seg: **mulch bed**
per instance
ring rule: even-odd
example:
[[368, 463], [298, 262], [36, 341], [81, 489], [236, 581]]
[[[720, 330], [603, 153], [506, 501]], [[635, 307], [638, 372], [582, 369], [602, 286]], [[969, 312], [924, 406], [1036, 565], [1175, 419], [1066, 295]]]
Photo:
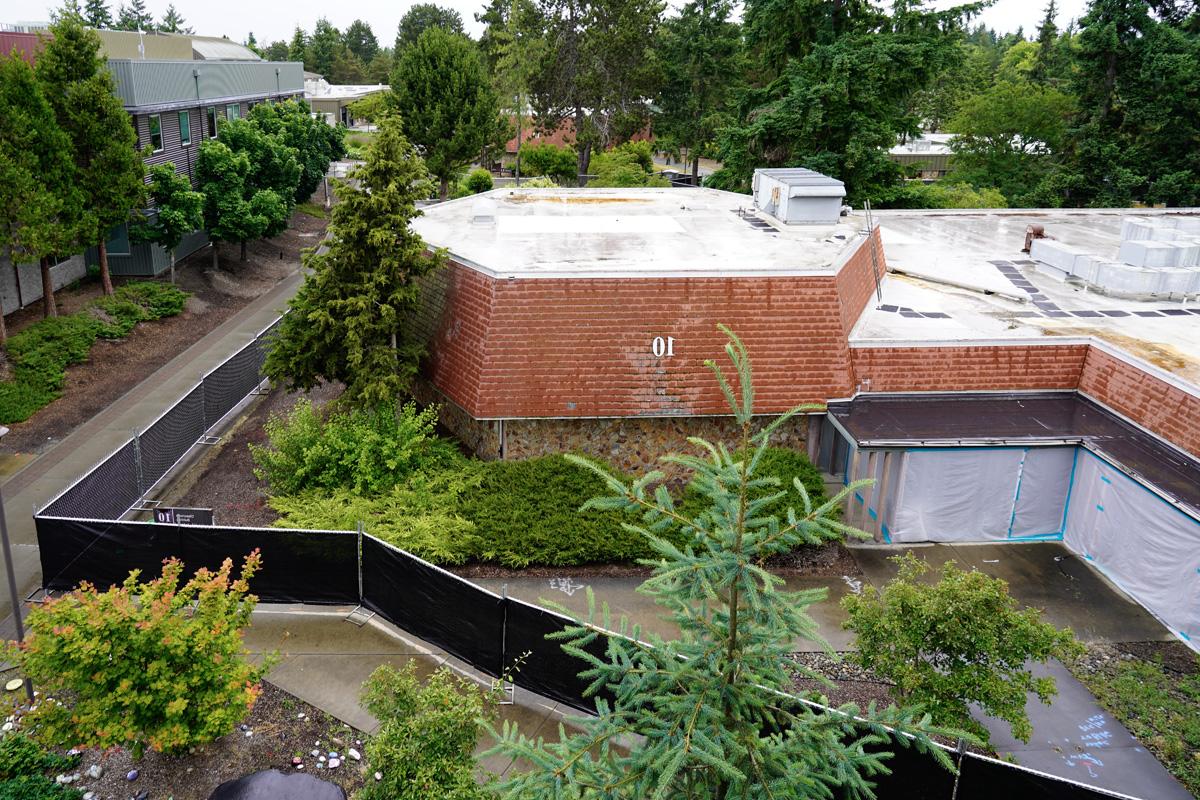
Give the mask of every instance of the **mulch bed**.
[[[328, 223], [299, 212], [293, 214], [289, 229], [274, 239], [249, 243], [247, 261], [241, 262], [237, 245], [220, 245], [220, 271], [212, 272], [211, 248], [205, 247], [176, 264], [177, 285], [193, 294], [181, 315], [139, 325], [120, 341], [98, 340], [85, 363], [68, 368], [64, 395], [21, 423], [12, 424], [0, 447], [0, 453], [39, 453], [112, 404], [141, 381], [299, 268], [301, 251], [318, 243]], [[72, 313], [101, 294], [99, 279], [95, 278], [55, 293], [59, 313]], [[41, 304], [37, 304], [6, 317], [10, 335], [41, 319]], [[128, 279], [115, 278], [116, 285]]]
[[[363, 734], [266, 681], [263, 690], [244, 726], [212, 743], [194, 748], [192, 752], [174, 757], [148, 750], [137, 762], [125, 748], [115, 748], [106, 752], [84, 751], [80, 763], [69, 773], [81, 776], [71, 785], [98, 798], [146, 797], [150, 800], [206, 800], [219, 784], [258, 771], [274, 768], [287, 772], [298, 771], [292, 764], [293, 757], [301, 756], [304, 770], [341, 786], [350, 797], [366, 781], [366, 762], [347, 759], [336, 769], [319, 769], [311, 751], [318, 748], [327, 759], [331, 750], [344, 759], [350, 746], [363, 754]], [[98, 779], [89, 778], [88, 768], [98, 763], [104, 771]], [[135, 768], [138, 774], [134, 781], [126, 779]]]

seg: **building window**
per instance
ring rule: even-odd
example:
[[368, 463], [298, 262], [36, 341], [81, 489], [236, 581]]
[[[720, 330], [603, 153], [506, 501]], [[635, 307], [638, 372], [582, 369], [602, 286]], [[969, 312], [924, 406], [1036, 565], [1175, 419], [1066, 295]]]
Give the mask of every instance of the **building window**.
[[217, 109], [214, 107], [207, 107], [206, 112], [206, 117], [209, 139], [216, 138], [218, 133], [217, 128]]
[[226, 106], [226, 118], [231, 120], [240, 119], [240, 104], [230, 104]]
[[156, 114], [149, 116], [149, 130], [151, 146], [153, 152], [161, 152], [163, 149], [163, 141], [161, 123], [161, 115]]
[[181, 110], [178, 114], [180, 137], [180, 146], [186, 146], [190, 145], [191, 141], [190, 112]]

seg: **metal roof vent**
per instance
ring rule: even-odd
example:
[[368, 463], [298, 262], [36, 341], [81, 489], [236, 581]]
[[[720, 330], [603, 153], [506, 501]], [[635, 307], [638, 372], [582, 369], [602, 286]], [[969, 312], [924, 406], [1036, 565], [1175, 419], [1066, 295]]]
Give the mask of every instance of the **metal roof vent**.
[[811, 170], [801, 168], [755, 169], [752, 185], [755, 207], [785, 224], [834, 225], [839, 222], [845, 187], [841, 181]]

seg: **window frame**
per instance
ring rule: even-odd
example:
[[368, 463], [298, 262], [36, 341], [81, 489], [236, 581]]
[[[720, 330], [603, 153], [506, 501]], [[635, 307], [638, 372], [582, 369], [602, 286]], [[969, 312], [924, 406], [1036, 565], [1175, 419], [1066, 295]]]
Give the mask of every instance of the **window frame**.
[[236, 120], [241, 118], [241, 108], [240, 103], [232, 103], [225, 106], [226, 119]]
[[[192, 142], [191, 124], [190, 117], [190, 110], [182, 110], [177, 113], [180, 136], [180, 145], [184, 147], [190, 146]], [[188, 137], [184, 138], [184, 132], [186, 126], [187, 136]]]
[[[164, 151], [164, 141], [161, 114], [150, 114], [148, 117], [148, 134], [152, 153], [159, 153]], [[157, 147], [155, 144], [155, 128], [156, 122], [158, 127], [157, 138]]]
[[216, 106], [207, 106], [205, 112], [206, 123], [209, 125], [208, 136], [209, 139], [216, 139], [218, 135], [218, 115]]

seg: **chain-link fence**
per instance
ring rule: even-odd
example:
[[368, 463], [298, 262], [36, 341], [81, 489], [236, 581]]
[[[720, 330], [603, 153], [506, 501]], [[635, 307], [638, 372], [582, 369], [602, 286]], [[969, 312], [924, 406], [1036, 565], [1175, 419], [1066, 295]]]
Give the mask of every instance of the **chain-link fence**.
[[250, 342], [206, 375], [178, 401], [146, 428], [119, 447], [116, 451], [43, 507], [37, 513], [51, 516], [117, 520], [139, 505], [152, 489], [196, 446], [205, 442], [205, 437], [227, 415], [261, 385], [267, 343], [279, 324], [278, 318]]

